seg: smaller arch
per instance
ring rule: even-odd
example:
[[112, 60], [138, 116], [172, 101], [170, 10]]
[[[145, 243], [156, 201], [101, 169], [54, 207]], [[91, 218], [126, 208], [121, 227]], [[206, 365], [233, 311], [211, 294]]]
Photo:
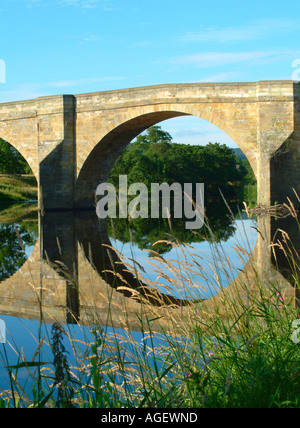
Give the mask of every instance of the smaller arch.
[[36, 175], [33, 172], [31, 167], [21, 153], [12, 145], [8, 142], [0, 138], [0, 165], [1, 203], [8, 203], [13, 204], [21, 202], [36, 201], [38, 198], [38, 183]]
[[[27, 145], [20, 143], [18, 144], [13, 142], [13, 141], [2, 138], [1, 133], [0, 134], [0, 146], [2, 142], [11, 146], [15, 151], [21, 155], [23, 159], [29, 166], [33, 175], [34, 175], [37, 182], [38, 184], [39, 178], [38, 166], [36, 160], [34, 160], [32, 156], [28, 155], [27, 149]], [[14, 172], [16, 172], [15, 169]]]

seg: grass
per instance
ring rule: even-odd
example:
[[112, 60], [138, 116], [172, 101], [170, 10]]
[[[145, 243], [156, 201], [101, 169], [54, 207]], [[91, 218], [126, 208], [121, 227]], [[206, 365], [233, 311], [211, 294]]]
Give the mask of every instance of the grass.
[[1, 205], [0, 203], [0, 223], [7, 223], [5, 224], [17, 223], [20, 221], [37, 221], [38, 217], [38, 205], [34, 203], [24, 203], [5, 204]]
[[[10, 388], [1, 394], [0, 407], [47, 408], [220, 408], [300, 408], [300, 345], [292, 341], [293, 323], [300, 315], [293, 299], [286, 299], [280, 287], [260, 276], [253, 265], [253, 275], [249, 283], [240, 278], [230, 290], [222, 289], [217, 299], [210, 301], [199, 301], [186, 308], [166, 307], [154, 308], [136, 292], [133, 296], [143, 302], [140, 308], [139, 323], [139, 336], [131, 330], [130, 323], [123, 320], [124, 328], [120, 330], [103, 325], [94, 311], [92, 327], [88, 328], [78, 324], [84, 338], [74, 337], [71, 327], [54, 322], [51, 330], [46, 328], [43, 317], [43, 305], [41, 300], [41, 329], [45, 327], [37, 340], [37, 347], [30, 361], [17, 349], [18, 361], [13, 367], [7, 359], [6, 344], [2, 348], [1, 355], [10, 383]], [[214, 286], [214, 278], [207, 277], [201, 268], [201, 256], [194, 254], [194, 264], [187, 263], [185, 253], [193, 249], [175, 240], [170, 243], [177, 246], [182, 255], [181, 261], [177, 265], [156, 254], [162, 266], [161, 274], [167, 275], [171, 285], [184, 288], [187, 294], [191, 284], [196, 285], [200, 276], [206, 278], [209, 287]], [[298, 272], [299, 256], [285, 234], [277, 244], [290, 260], [291, 268], [294, 272], [295, 286], [300, 287]], [[31, 390], [25, 390], [17, 374], [25, 368], [33, 383]], [[106, 296], [110, 314], [117, 313], [111, 295]], [[145, 280], [137, 273], [135, 264], [130, 268], [142, 285]], [[232, 275], [232, 267], [224, 263], [228, 276]], [[243, 258], [248, 248], [237, 248]], [[297, 215], [291, 211], [298, 223]], [[122, 306], [122, 313], [127, 308]]]
[[35, 177], [32, 175], [16, 175], [0, 174], [0, 203], [6, 203], [32, 201], [37, 201], [37, 183]]

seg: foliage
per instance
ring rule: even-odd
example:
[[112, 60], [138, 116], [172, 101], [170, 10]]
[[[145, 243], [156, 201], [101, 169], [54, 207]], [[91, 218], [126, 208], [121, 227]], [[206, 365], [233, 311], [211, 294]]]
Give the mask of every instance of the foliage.
[[[237, 213], [237, 207], [244, 199], [246, 188], [251, 200], [253, 195], [249, 193], [249, 186], [256, 186], [256, 181], [249, 162], [245, 159], [240, 159], [241, 153], [237, 158], [236, 152], [225, 145], [210, 143], [206, 146], [196, 146], [173, 143], [172, 137], [158, 126], [153, 126], [144, 134], [138, 136], [135, 141], [126, 148], [115, 164], [108, 180], [118, 189], [120, 175], [127, 175], [128, 185], [138, 182], [146, 184], [150, 193], [152, 183], [181, 183], [205, 183], [205, 203], [206, 215], [214, 232], [214, 241], [226, 241], [234, 231], [232, 221], [228, 215], [228, 209], [223, 201], [223, 197], [228, 201], [233, 211]], [[112, 223], [108, 223], [109, 236], [122, 242], [127, 243], [133, 240], [140, 249], [150, 248], [156, 241], [164, 239], [166, 231], [171, 230], [167, 219], [146, 219], [142, 218], [132, 219], [116, 218]], [[212, 236], [202, 230], [200, 234], [196, 234], [184, 227], [184, 219], [172, 218], [172, 234], [185, 243], [199, 242], [205, 240], [212, 241]], [[166, 243], [162, 243], [155, 248], [161, 255], [171, 248]]]
[[119, 182], [119, 175], [128, 175], [128, 185], [139, 182], [145, 183], [150, 191], [150, 183], [181, 183], [205, 183], [205, 189], [206, 201], [221, 201], [220, 190], [227, 200], [238, 200], [241, 196], [239, 190], [247, 171], [244, 166], [227, 146], [216, 143], [210, 143], [205, 146], [197, 146], [173, 143], [172, 137], [158, 126], [153, 126], [147, 130], [146, 134], [138, 136], [134, 142], [125, 149], [115, 164], [110, 175], [109, 181], [117, 187]]
[[55, 322], [52, 326], [52, 350], [54, 358], [53, 364], [55, 369], [55, 377], [54, 386], [57, 386], [57, 392], [56, 407], [73, 408], [72, 400], [74, 395], [74, 390], [71, 384], [71, 378], [70, 369], [66, 353], [65, 347], [63, 343], [63, 329], [61, 325]]
[[19, 152], [7, 142], [1, 139], [0, 140], [0, 174], [32, 174], [32, 170], [28, 164]]
[[14, 274], [24, 264], [27, 259], [26, 251], [25, 247], [35, 245], [38, 235], [37, 224], [24, 222], [18, 225], [14, 224], [0, 224], [0, 281], [3, 281]]
[[[153, 249], [153, 245], [158, 241], [164, 240], [167, 234], [171, 234], [181, 241], [188, 244], [205, 241], [214, 242], [226, 242], [234, 233], [236, 229], [232, 220], [228, 214], [228, 210], [224, 203], [221, 205], [210, 203], [206, 208], [206, 213], [210, 220], [210, 226], [214, 231], [214, 236], [207, 232], [206, 226], [202, 228], [200, 233], [194, 233], [194, 231], [185, 228], [185, 219], [172, 219], [171, 224], [167, 219], [161, 218], [157, 219], [149, 218], [126, 219], [120, 218], [112, 219], [107, 224], [108, 236], [125, 244], [130, 242], [135, 244], [140, 250], [149, 249]], [[171, 244], [165, 241], [155, 246], [155, 250], [160, 254], [167, 253], [172, 248]]]
[[17, 175], [0, 175], [0, 203], [8, 203], [30, 201], [36, 201], [38, 196], [37, 195], [37, 183], [35, 177], [32, 175], [21, 176]]

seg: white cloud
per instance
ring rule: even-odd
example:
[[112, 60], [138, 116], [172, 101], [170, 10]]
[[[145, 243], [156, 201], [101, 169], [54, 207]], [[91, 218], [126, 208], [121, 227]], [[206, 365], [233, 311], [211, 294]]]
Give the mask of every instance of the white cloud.
[[237, 52], [207, 52], [181, 56], [169, 59], [168, 63], [175, 65], [180, 65], [184, 66], [189, 65], [193, 65], [197, 68], [205, 68], [212, 67], [251, 62], [251, 64], [258, 63], [273, 63], [285, 60], [299, 56], [300, 50], [296, 51], [272, 50], [268, 51]]
[[241, 77], [241, 73], [237, 72], [221, 72], [223, 73], [218, 73], [207, 76], [198, 80], [194, 83], [199, 83], [222, 82], [239, 81], [239, 80]]
[[[62, 92], [63, 90], [68, 88], [72, 88], [71, 93], [77, 93], [75, 88], [79, 86], [83, 86], [84, 87], [96, 83], [104, 83], [116, 81], [125, 80], [127, 77], [109, 76], [103, 76], [105, 77], [95, 78], [80, 79], [68, 80], [54, 81], [34, 84], [35, 83], [26, 83], [15, 86], [8, 90], [0, 92], [0, 103], [33, 99], [44, 96], [55, 95]], [[99, 87], [99, 91], [107, 89], [100, 89]]]
[[36, 87], [36, 85], [24, 84], [22, 85], [18, 85], [15, 87], [9, 90], [3, 91], [0, 92], [0, 103], [10, 102], [17, 101], [25, 100], [34, 99], [41, 96], [46, 96], [48, 95], [46, 91], [44, 91], [40, 88]]
[[234, 141], [224, 132], [219, 128], [206, 120], [193, 116], [183, 116], [161, 122], [159, 125], [163, 129], [171, 134], [174, 142], [182, 144], [199, 145], [206, 145], [208, 142], [226, 144], [230, 147], [237, 147]]
[[99, 83], [103, 82], [116, 81], [125, 80], [126, 78], [125, 77], [111, 76], [105, 76], [107, 77], [93, 78], [82, 79], [66, 80], [49, 82], [42, 84], [40, 84], [40, 86], [53, 87], [61, 88], [66, 87], [71, 87], [75, 86], [86, 85], [94, 83]]
[[74, 7], [78, 7], [84, 9], [93, 9], [99, 6], [104, 10], [108, 11], [115, 10], [114, 5], [108, 0], [10, 0], [8, 1], [21, 2], [28, 7], [54, 6], [69, 7], [69, 6]]
[[103, 37], [92, 34], [91, 34], [84, 37], [83, 38], [79, 43], [81, 45], [82, 45], [86, 43], [98, 43], [102, 41], [103, 41]]
[[203, 28], [198, 32], [190, 32], [184, 35], [181, 39], [186, 42], [230, 42], [234, 41], [257, 40], [278, 34], [284, 32], [290, 32], [300, 27], [300, 23], [295, 22], [285, 19], [275, 19], [270, 18], [266, 19], [262, 19], [253, 21], [243, 26], [233, 26], [224, 28], [216, 27]]
[[151, 46], [152, 42], [151, 44], [151, 41], [147, 40], [142, 40], [144, 41], [141, 41], [133, 43], [133, 45], [131, 46], [136, 47], [140, 47], [142, 48]]

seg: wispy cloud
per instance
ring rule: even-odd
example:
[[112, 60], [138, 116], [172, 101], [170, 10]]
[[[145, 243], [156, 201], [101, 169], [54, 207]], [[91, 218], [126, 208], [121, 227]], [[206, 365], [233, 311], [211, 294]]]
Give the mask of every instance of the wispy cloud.
[[228, 82], [233, 81], [238, 82], [241, 77], [241, 73], [233, 71], [234, 72], [228, 71], [230, 72], [224, 72], [212, 74], [208, 76], [202, 78], [198, 80], [194, 83], [199, 83], [204, 82], [202, 83], [217, 82]]
[[83, 37], [83, 39], [78, 43], [81, 45], [88, 43], [98, 43], [103, 41], [105, 39], [101, 36], [95, 35], [94, 34], [90, 34]]
[[74, 87], [84, 85], [89, 85], [89, 84], [105, 82], [116, 81], [125, 80], [126, 78], [127, 77], [113, 76], [105, 76], [107, 77], [93, 78], [82, 79], [66, 80], [48, 82], [44, 84], [40, 84], [41, 86], [48, 87], [65, 88], [70, 87]]
[[296, 51], [284, 50], [256, 51], [246, 52], [207, 52], [181, 56], [169, 59], [168, 64], [183, 66], [192, 65], [197, 68], [204, 68], [230, 65], [240, 63], [265, 63], [263, 64], [271, 63], [275, 63], [279, 61], [287, 60], [290, 58], [294, 58], [300, 55], [300, 49]]
[[172, 119], [162, 122], [162, 127], [173, 136], [174, 142], [183, 144], [200, 145], [204, 145], [210, 142], [218, 142], [224, 144], [226, 144], [231, 147], [236, 145], [235, 144], [232, 139], [224, 132], [214, 125], [207, 121], [194, 116], [186, 116]]
[[25, 6], [30, 7], [60, 6], [63, 7], [77, 7], [83, 9], [94, 9], [100, 6], [102, 10], [108, 10], [106, 11], [116, 10], [116, 5], [109, 0], [10, 0], [8, 1], [23, 3]]
[[136, 42], [131, 45], [134, 47], [139, 47], [143, 48], [148, 47], [152, 45], [152, 42], [148, 40], [141, 40], [143, 41]]
[[241, 26], [232, 26], [223, 28], [217, 27], [209, 27], [207, 28], [203, 27], [197, 32], [189, 32], [182, 36], [181, 40], [187, 42], [230, 42], [234, 41], [257, 40], [271, 36], [277, 35], [295, 30], [300, 28], [300, 22], [277, 18], [270, 18], [266, 19], [262, 19], [256, 20]]
[[[94, 84], [105, 84], [111, 82], [126, 80], [126, 77], [119, 76], [103, 76], [105, 77], [83, 79], [65, 80], [53, 81], [38, 83], [27, 83], [16, 85], [5, 91], [0, 91], [0, 102], [6, 102], [33, 99], [39, 97], [58, 94], [61, 93], [65, 93], [64, 89], [68, 90], [72, 88], [70, 92], [74, 93], [78, 93], [78, 87], [87, 87]], [[100, 88], [96, 90], [107, 90]], [[79, 91], [85, 92], [85, 89]]]

